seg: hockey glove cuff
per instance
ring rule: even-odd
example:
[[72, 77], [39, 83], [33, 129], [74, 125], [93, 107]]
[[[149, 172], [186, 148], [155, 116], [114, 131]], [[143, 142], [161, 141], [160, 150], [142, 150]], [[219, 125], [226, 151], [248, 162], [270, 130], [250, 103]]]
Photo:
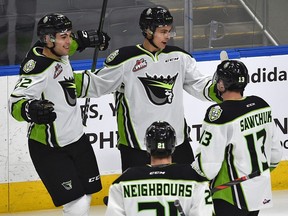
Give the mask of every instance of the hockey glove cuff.
[[54, 105], [51, 101], [45, 100], [30, 100], [26, 102], [25, 107], [26, 118], [28, 122], [33, 122], [39, 124], [48, 124], [54, 122], [56, 118], [56, 114], [54, 111]]

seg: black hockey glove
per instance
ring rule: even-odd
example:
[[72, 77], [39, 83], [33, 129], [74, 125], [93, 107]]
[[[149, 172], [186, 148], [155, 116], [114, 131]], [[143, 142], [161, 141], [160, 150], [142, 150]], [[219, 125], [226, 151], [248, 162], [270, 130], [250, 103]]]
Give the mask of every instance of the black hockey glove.
[[100, 45], [99, 44], [99, 49], [102, 51], [106, 50], [108, 48], [110, 39], [111, 39], [108, 35], [107, 33], [103, 32], [98, 32], [99, 43]]
[[56, 118], [56, 114], [54, 111], [54, 105], [51, 101], [45, 100], [29, 100], [25, 105], [25, 109], [27, 120], [30, 122], [34, 122], [38, 124], [48, 124], [53, 122]]
[[91, 48], [95, 48], [93, 47], [98, 46], [99, 48], [99, 50], [103, 51], [107, 49], [109, 45], [109, 42], [110, 38], [106, 33], [102, 32], [98, 32], [95, 30], [84, 30], [80, 31], [79, 29], [75, 35], [74, 33], [74, 38], [78, 44], [78, 48], [77, 50], [81, 52], [82, 51], [86, 48], [90, 47]]

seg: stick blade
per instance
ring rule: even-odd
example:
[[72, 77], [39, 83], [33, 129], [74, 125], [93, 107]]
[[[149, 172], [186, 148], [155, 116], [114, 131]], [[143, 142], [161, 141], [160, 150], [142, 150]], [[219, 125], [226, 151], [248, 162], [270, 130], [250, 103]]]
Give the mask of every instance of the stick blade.
[[224, 60], [229, 60], [228, 53], [224, 50], [223, 49], [220, 53], [220, 58], [221, 62], [226, 61]]

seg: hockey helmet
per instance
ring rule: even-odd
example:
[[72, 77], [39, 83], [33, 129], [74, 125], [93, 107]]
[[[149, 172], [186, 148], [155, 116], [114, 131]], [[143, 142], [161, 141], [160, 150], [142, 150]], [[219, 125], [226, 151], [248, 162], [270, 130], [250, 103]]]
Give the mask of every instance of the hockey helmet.
[[146, 30], [149, 29], [154, 33], [157, 27], [167, 26], [168, 25], [172, 25], [173, 21], [173, 18], [169, 11], [163, 7], [157, 6], [158, 7], [148, 8], [146, 9], [141, 13], [139, 23], [140, 29], [142, 30], [142, 34], [146, 37]]
[[39, 20], [37, 27], [37, 36], [41, 38], [46, 35], [50, 35], [50, 34], [55, 36], [56, 33], [69, 31], [70, 30], [72, 29], [72, 22], [64, 15], [56, 13], [52, 13], [46, 15]]
[[225, 89], [230, 90], [244, 90], [248, 82], [249, 77], [247, 68], [246, 67], [241, 61], [233, 60], [226, 60], [220, 63], [217, 67], [217, 69], [214, 75], [213, 82], [218, 83], [220, 79], [221, 81], [222, 79]]
[[150, 125], [146, 131], [145, 139], [145, 143], [147, 150], [148, 153], [153, 156], [162, 157], [172, 155], [175, 149], [176, 141], [176, 137], [174, 128], [168, 123], [163, 121], [157, 121]]

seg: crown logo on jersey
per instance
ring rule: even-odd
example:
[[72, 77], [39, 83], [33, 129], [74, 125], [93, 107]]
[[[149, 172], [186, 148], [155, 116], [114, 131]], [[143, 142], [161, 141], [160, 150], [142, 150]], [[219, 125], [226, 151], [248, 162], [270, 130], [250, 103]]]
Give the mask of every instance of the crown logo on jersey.
[[219, 107], [221, 106], [214, 106], [216, 107], [212, 107], [209, 112], [209, 116], [208, 114], [209, 119], [211, 122], [215, 121], [220, 118], [222, 112], [223, 110]]
[[142, 57], [141, 59], [136, 61], [136, 63], [133, 68], [132, 71], [135, 72], [140, 70], [148, 66], [147, 65], [146, 59], [145, 61]]
[[164, 75], [158, 76], [157, 75], [151, 76], [147, 74], [146, 73], [146, 77], [139, 77], [139, 78], [143, 85], [146, 91], [146, 93], [151, 102], [157, 105], [171, 104], [174, 96], [173, 91], [174, 85], [176, 81], [178, 74], [172, 77], [169, 75], [166, 77], [162, 76]]

